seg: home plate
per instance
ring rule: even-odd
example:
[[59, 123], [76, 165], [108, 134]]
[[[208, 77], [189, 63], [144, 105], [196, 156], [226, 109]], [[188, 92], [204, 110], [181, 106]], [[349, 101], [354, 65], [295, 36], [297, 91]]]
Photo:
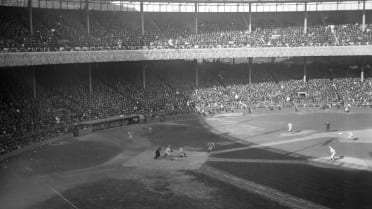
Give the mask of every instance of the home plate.
[[312, 159], [311, 160], [311, 161], [319, 163], [325, 164], [342, 167], [351, 169], [368, 170], [372, 170], [371, 168], [369, 168], [368, 164], [366, 161], [366, 160], [358, 158], [345, 156], [335, 156], [336, 160], [330, 160], [330, 158], [328, 155], [327, 157], [323, 157]]

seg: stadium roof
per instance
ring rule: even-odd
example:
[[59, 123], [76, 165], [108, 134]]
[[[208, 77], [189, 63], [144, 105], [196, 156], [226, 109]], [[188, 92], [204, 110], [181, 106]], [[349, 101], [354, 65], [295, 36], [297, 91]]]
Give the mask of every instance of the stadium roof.
[[[342, 0], [143, 0], [141, 1], [148, 2], [158, 2], [177, 3], [290, 3], [288, 2], [296, 3], [315, 2], [345, 2]], [[362, 0], [347, 0], [348, 2], [353, 1], [357, 2]], [[136, 1], [137, 0], [132, 0], [132, 2]], [[140, 1], [142, 0], [138, 0], [137, 2]]]

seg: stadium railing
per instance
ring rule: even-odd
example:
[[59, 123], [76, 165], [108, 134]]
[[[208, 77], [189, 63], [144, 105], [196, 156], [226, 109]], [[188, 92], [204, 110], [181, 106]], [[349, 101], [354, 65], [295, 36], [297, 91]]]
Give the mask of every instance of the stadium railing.
[[127, 61], [163, 60], [182, 60], [230, 58], [267, 57], [295, 57], [318, 56], [367, 56], [372, 54], [372, 45], [363, 45], [361, 46], [328, 46], [306, 47], [273, 47], [251, 48], [246, 48], [192, 49], [170, 49], [148, 50], [118, 50], [96, 51], [80, 51], [46, 52], [30, 52], [8, 53], [0, 53], [0, 67], [23, 66], [57, 64], [80, 63], [93, 63], [104, 62]]

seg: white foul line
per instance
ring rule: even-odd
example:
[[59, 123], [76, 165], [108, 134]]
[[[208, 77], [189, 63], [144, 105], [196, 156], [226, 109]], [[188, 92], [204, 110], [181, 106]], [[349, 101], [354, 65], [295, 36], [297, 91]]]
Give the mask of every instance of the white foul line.
[[258, 144], [242, 147], [228, 149], [216, 151], [213, 152], [213, 154], [223, 153], [249, 149], [265, 147], [275, 146], [284, 144], [300, 142], [310, 140], [315, 140], [320, 138], [316, 136], [307, 136], [305, 137], [292, 139], [288, 139], [279, 141], [268, 142], [266, 143]]
[[[233, 175], [221, 170], [207, 166], [205, 166], [201, 171], [205, 174], [224, 182], [228, 183], [239, 188], [249, 191], [254, 192], [260, 195], [278, 203], [285, 206], [296, 209], [328, 209], [328, 207], [314, 203], [308, 200], [297, 197], [287, 193], [285, 193], [270, 187], [253, 182]], [[228, 179], [234, 181], [225, 181]]]
[[67, 203], [73, 207], [73, 208], [78, 209], [79, 209], [77, 206], [67, 199], [60, 193], [48, 184], [46, 184], [49, 188], [51, 190], [60, 197]]

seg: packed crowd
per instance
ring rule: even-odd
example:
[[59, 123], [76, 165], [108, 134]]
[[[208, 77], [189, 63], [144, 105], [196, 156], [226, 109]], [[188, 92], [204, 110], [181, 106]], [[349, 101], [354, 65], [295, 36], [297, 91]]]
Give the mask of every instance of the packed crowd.
[[357, 106], [365, 104], [371, 104], [370, 98], [372, 97], [372, 81], [371, 79], [367, 80], [364, 82], [360, 82], [360, 80], [351, 78], [345, 78], [343, 79], [334, 79], [333, 82], [334, 87], [337, 91], [339, 93], [339, 97], [343, 100], [355, 106]]
[[141, 84], [134, 80], [124, 79], [126, 75], [121, 72], [121, 77], [109, 76], [104, 72], [97, 71], [92, 82], [91, 93], [86, 71], [76, 70], [66, 71], [58, 70], [48, 70], [38, 73], [37, 87], [37, 97], [33, 98], [32, 75], [27, 70], [16, 73], [10, 70], [1, 73], [1, 93], [0, 112], [1, 116], [0, 155], [49, 137], [60, 135], [72, 131], [76, 123], [86, 121], [101, 119], [119, 115], [142, 114], [148, 117], [154, 117], [158, 115], [169, 115], [189, 113], [193, 111], [192, 107], [187, 104], [187, 97], [165, 81], [150, 74], [147, 80], [146, 90], [142, 88]]
[[147, 19], [146, 30], [142, 36], [137, 17], [126, 13], [124, 17], [114, 13], [98, 12], [91, 14], [89, 34], [86, 25], [86, 21], [79, 12], [69, 10], [54, 12], [41, 9], [34, 13], [33, 24], [33, 33], [31, 34], [27, 15], [23, 10], [4, 8], [0, 8], [0, 52], [66, 51], [96, 50], [141, 49], [165, 49], [174, 48], [178, 49], [203, 48], [270, 47], [326, 46], [333, 45], [367, 45], [371, 43], [372, 33], [368, 24], [364, 33], [360, 24], [340, 24], [334, 25], [322, 23], [309, 25], [305, 35], [303, 26], [296, 25], [256, 26], [250, 33], [244, 24], [223, 25], [213, 24], [200, 24], [200, 29], [197, 35], [190, 29], [190, 25], [168, 24], [151, 19]]
[[224, 111], [233, 111], [237, 109], [259, 108], [278, 107], [322, 107], [325, 105], [335, 105], [342, 102], [356, 106], [372, 106], [372, 80], [368, 80], [361, 82], [357, 79], [348, 78], [331, 80], [329, 79], [312, 79], [305, 83], [301, 80], [292, 80], [277, 82], [266, 82], [249, 84], [229, 85], [227, 87], [219, 86], [197, 89], [193, 92], [192, 97], [195, 102], [195, 107], [198, 112], [205, 114], [209, 114]]
[[31, 81], [27, 79], [22, 79], [24, 74], [17, 74], [2, 72], [1, 79], [1, 88], [0, 119], [1, 123], [0, 144], [0, 153], [3, 154], [12, 150], [18, 149], [29, 144], [40, 141], [48, 137], [64, 133], [68, 131], [68, 126], [71, 121], [67, 114], [58, 110], [62, 103], [58, 103], [62, 100], [56, 95], [46, 91], [40, 91], [40, 99], [32, 99], [32, 90], [26, 85]]
[[332, 31], [329, 26], [320, 25], [316, 26], [308, 27], [308, 33], [304, 35], [302, 26], [287, 26], [277, 27], [257, 28], [251, 32], [247, 30], [238, 30], [220, 31], [208, 32], [197, 34], [190, 34], [186, 36], [180, 36], [174, 39], [169, 39], [157, 40], [151, 43], [149, 47], [145, 46], [150, 49], [157, 48], [175, 48], [179, 49], [186, 48], [226, 48], [259, 47], [287, 47], [310, 46], [321, 46], [336, 45], [335, 39]]
[[[94, 69], [92, 84], [89, 84], [87, 72], [80, 69], [69, 70], [61, 69], [40, 71], [37, 76], [36, 97], [32, 94], [32, 76], [28, 70], [6, 70], [0, 74], [1, 95], [0, 100], [0, 119], [1, 123], [0, 142], [0, 155], [44, 139], [70, 132], [75, 123], [119, 115], [140, 114], [150, 117], [198, 112], [232, 111], [236, 109], [274, 105], [288, 106], [299, 105], [314, 106], [341, 100], [357, 105], [370, 103], [372, 90], [371, 79], [362, 83], [346, 74], [332, 80], [329, 76], [316, 76], [304, 84], [292, 71], [286, 71], [285, 66], [277, 72], [261, 69], [254, 73], [254, 83], [249, 85], [246, 67], [240, 69], [220, 71], [220, 63], [211, 64], [206, 67], [200, 66], [199, 84], [196, 89], [194, 77], [188, 69], [194, 67], [173, 63], [166, 70], [162, 64], [147, 71], [145, 89], [137, 70], [140, 66], [130, 66], [134, 71], [119, 68], [108, 73], [105, 65], [104, 70]], [[192, 33], [190, 24], [178, 24], [178, 20], [170, 21], [158, 21], [149, 17], [146, 21], [145, 35], [141, 35], [137, 16], [128, 14], [119, 14], [111, 12], [101, 12], [91, 13], [89, 34], [83, 16], [78, 11], [37, 10], [34, 14], [32, 35], [29, 27], [27, 14], [21, 9], [0, 8], [0, 52], [68, 51], [72, 50], [163, 49], [215, 48], [236, 47], [288, 47], [338, 45], [363, 45], [371, 43], [372, 33], [370, 26], [363, 33], [360, 24], [322, 24], [309, 26], [307, 34], [303, 34], [303, 27], [294, 25], [278, 26], [255, 26], [252, 32], [247, 32], [245, 24], [231, 24], [228, 19], [224, 24], [213, 23], [209, 24], [205, 21], [199, 25], [199, 34]], [[305, 96], [298, 92], [306, 92]]]
[[[219, 71], [201, 66], [199, 86], [195, 86], [193, 74], [186, 70], [180, 64], [180, 69], [176, 70], [168, 67], [178, 63], [172, 63], [164, 70], [158, 70], [154, 68], [162, 68], [162, 64], [152, 66], [155, 70], [146, 70], [146, 87], [142, 86], [141, 72], [135, 69], [139, 66], [130, 66], [123, 69], [119, 66], [116, 70], [107, 71], [106, 67], [100, 69], [93, 70], [92, 92], [90, 92], [87, 69], [79, 70], [80, 66], [70, 70], [61, 69], [49, 70], [39, 70], [37, 74], [36, 98], [33, 97], [32, 84], [32, 74], [27, 70], [8, 70], [1, 72], [1, 90], [0, 111], [1, 117], [0, 154], [4, 154], [32, 143], [40, 141], [46, 138], [71, 132], [75, 123], [121, 115], [142, 114], [149, 118], [159, 115], [171, 115], [197, 112], [204, 113], [212, 113], [218, 111], [234, 111], [238, 109], [266, 107], [273, 106], [292, 107], [296, 105], [305, 106], [318, 106], [343, 101], [355, 106], [371, 104], [372, 100], [372, 79], [367, 79], [363, 82], [354, 78], [314, 78], [305, 83], [298, 79], [284, 80], [278, 75], [261, 70], [257, 72], [253, 83], [249, 85], [244, 71], [235, 70]], [[187, 68], [193, 65], [183, 65]]]

